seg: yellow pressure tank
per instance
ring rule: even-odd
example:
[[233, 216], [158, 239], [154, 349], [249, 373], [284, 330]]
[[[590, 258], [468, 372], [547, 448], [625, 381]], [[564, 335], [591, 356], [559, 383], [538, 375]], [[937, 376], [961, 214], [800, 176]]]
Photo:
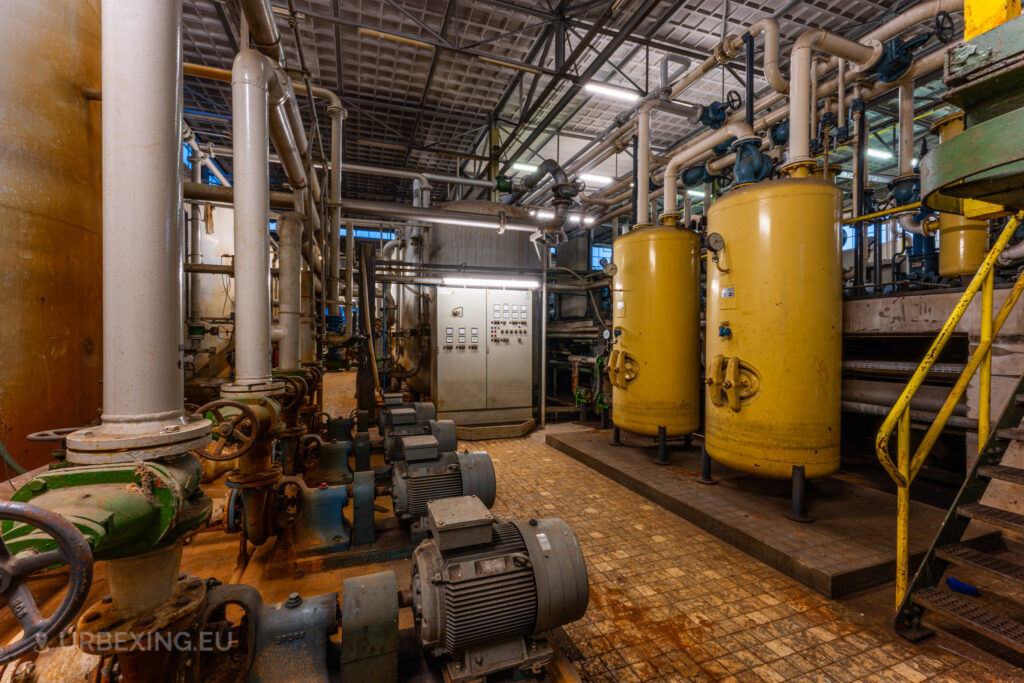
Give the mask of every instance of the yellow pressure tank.
[[809, 177], [768, 181], [737, 188], [713, 204], [708, 215], [706, 362], [707, 397], [705, 422], [706, 450], [713, 459], [735, 469], [771, 478], [790, 478], [794, 466], [804, 466], [806, 478], [828, 475], [839, 467], [842, 316], [841, 295], [840, 189], [826, 180]]
[[[987, 221], [972, 220], [958, 214], [940, 213], [938, 221], [939, 241], [939, 274], [944, 277], [953, 277], [963, 275], [972, 275], [977, 272], [989, 250]], [[941, 143], [946, 141], [964, 131], [963, 111], [959, 111], [939, 119], [933, 124], [931, 132], [939, 135]]]
[[700, 238], [694, 231], [668, 226], [638, 228], [616, 239], [613, 245], [613, 262], [616, 268], [612, 290], [614, 343], [609, 358], [609, 375], [613, 388], [613, 422], [617, 427], [636, 434], [657, 436], [659, 427], [664, 427], [666, 436], [687, 435], [700, 428], [699, 346], [699, 310]]

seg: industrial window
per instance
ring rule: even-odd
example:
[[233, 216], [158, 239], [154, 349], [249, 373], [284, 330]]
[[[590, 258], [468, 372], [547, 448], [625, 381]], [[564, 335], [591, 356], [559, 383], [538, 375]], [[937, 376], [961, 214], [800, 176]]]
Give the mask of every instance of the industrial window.
[[606, 258], [606, 262], [611, 262], [612, 258], [612, 247], [608, 245], [593, 245], [591, 248], [591, 262], [590, 266], [591, 270], [602, 270], [601, 260]]
[[[387, 231], [363, 229], [356, 228], [354, 231], [354, 236], [358, 239], [387, 240], [393, 240], [396, 234], [392, 231]], [[340, 234], [342, 237], [346, 236], [346, 228], [340, 228]]]

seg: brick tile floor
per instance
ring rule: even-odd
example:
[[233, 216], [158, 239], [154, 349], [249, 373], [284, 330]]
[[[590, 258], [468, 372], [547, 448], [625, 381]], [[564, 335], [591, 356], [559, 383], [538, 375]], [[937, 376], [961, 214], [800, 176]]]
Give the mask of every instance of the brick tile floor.
[[584, 656], [577, 666], [590, 681], [656, 681], [711, 680], [738, 681], [1002, 681], [1016, 678], [932, 645], [911, 645], [898, 637], [878, 619], [872, 624], [848, 605], [822, 596], [626, 488], [543, 443], [543, 431], [520, 439], [464, 443], [465, 447], [489, 451], [496, 467], [498, 495], [494, 510], [500, 515], [523, 517], [557, 516], [567, 520], [578, 537], [589, 567], [591, 605], [583, 618], [565, 628]]

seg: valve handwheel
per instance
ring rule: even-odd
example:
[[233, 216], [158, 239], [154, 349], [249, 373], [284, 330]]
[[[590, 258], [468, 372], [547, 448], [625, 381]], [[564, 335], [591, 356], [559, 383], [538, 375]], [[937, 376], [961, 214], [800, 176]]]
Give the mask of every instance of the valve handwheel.
[[936, 38], [942, 43], [949, 43], [953, 42], [955, 35], [955, 27], [953, 19], [949, 13], [944, 11], [938, 13], [935, 18], [934, 25]]
[[32, 433], [25, 438], [29, 441], [36, 442], [59, 442], [64, 444], [68, 435], [85, 428], [81, 427], [72, 427], [70, 428], [59, 428]]
[[308, 390], [305, 380], [298, 377], [288, 375], [284, 375], [280, 377], [285, 381], [285, 387], [283, 395], [274, 397], [279, 400], [282, 410], [287, 411], [296, 407], [305, 396]]
[[[22, 638], [13, 643], [0, 647], [0, 664], [43, 646], [72, 620], [83, 605], [91, 586], [93, 567], [93, 556], [87, 539], [73, 524], [61, 515], [27, 503], [0, 502], [0, 520], [19, 522], [45, 534], [56, 542], [57, 548], [33, 554], [26, 550], [13, 556], [7, 544], [14, 539], [0, 540], [0, 596], [18, 620], [24, 633]], [[28, 587], [28, 578], [53, 566], [67, 563], [69, 570], [69, 585], [66, 595], [54, 613], [46, 618], [42, 615]]]
[[727, 103], [730, 109], [734, 111], [738, 110], [741, 107], [743, 103], [741, 94], [735, 90], [730, 90], [727, 95]]
[[258, 416], [252, 408], [244, 403], [227, 400], [218, 400], [200, 407], [195, 414], [207, 417], [215, 422], [212, 432], [213, 440], [202, 448], [194, 451], [199, 457], [215, 461], [225, 461], [234, 459], [246, 453], [258, 439], [260, 431], [260, 424]]

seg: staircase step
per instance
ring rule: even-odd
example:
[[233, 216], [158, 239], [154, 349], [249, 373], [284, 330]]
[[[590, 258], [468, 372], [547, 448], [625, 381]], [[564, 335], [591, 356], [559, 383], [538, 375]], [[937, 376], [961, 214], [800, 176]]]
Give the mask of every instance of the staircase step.
[[1002, 529], [1024, 534], [1024, 515], [978, 503], [971, 503], [957, 507], [958, 515]]
[[1013, 441], [1024, 441], [1024, 428], [1018, 427], [1013, 428], [1005, 428], [997, 430], [997, 436], [1000, 438]]
[[935, 554], [940, 558], [958, 566], [978, 569], [990, 575], [1024, 585], [1024, 565], [1020, 565], [991, 554], [979, 551], [962, 544], [957, 543], [938, 548]]
[[976, 632], [1002, 644], [1020, 653], [1024, 653], [1024, 624], [988, 609], [978, 602], [966, 599], [947, 590], [935, 587], [916, 592], [913, 596], [914, 602], [926, 608], [944, 614], [956, 620]]
[[982, 466], [978, 468], [978, 475], [992, 479], [996, 479], [1018, 485], [1024, 486], [1024, 469], [1001, 465], [995, 465], [991, 466]]

